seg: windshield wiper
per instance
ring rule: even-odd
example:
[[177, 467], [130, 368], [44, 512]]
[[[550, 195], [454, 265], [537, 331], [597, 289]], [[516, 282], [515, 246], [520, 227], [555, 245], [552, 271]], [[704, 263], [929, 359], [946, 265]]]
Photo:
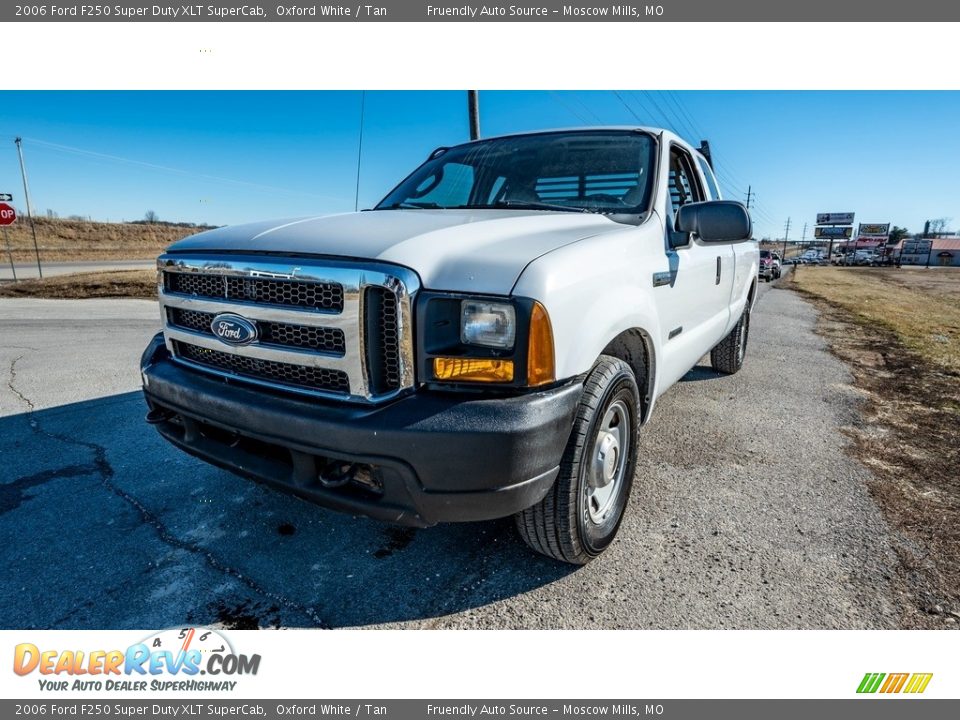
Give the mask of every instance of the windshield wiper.
[[550, 210], [585, 213], [592, 212], [587, 208], [545, 202], [533, 201], [499, 200], [492, 205], [495, 207], [503, 207], [519, 209]]
[[594, 212], [587, 208], [535, 201], [499, 200], [489, 204], [474, 204], [457, 206], [456, 209], [495, 209], [499, 208], [518, 209], [545, 210], [584, 213]]
[[437, 203], [431, 202], [419, 202], [401, 201], [382, 208], [375, 208], [378, 209], [386, 209], [390, 210], [397, 209], [440, 209], [440, 207]]

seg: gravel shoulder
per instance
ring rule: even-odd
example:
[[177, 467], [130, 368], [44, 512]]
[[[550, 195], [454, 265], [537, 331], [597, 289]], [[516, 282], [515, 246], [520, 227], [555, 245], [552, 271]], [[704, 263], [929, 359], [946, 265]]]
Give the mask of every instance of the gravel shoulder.
[[410, 531], [329, 512], [209, 467], [166, 446], [142, 420], [145, 409], [138, 389], [137, 357], [159, 323], [154, 302], [132, 300], [0, 300], [0, 563], [10, 571], [0, 589], [0, 626], [7, 628], [168, 628], [185, 622], [225, 627], [584, 628], [899, 628], [906, 603], [892, 532], [867, 491], [870, 472], [846, 452], [849, 441], [842, 430], [856, 420], [860, 399], [849, 372], [814, 331], [817, 311], [792, 291], [764, 286], [754, 319], [746, 367], [736, 376], [718, 377], [703, 363], [659, 400], [652, 423], [642, 430], [641, 457], [627, 520], [609, 553], [578, 570], [530, 554], [514, 535], [511, 520]]

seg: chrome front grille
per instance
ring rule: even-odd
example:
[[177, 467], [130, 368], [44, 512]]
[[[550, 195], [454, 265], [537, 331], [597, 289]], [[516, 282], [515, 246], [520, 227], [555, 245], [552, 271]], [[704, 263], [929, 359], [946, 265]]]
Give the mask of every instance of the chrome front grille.
[[[368, 403], [386, 400], [414, 386], [412, 298], [420, 286], [416, 275], [407, 269], [381, 264], [359, 264], [335, 261], [237, 256], [180, 256], [170, 254], [159, 257], [159, 293], [167, 347], [175, 359], [198, 370], [284, 390]], [[219, 339], [212, 330], [213, 319], [222, 312], [240, 316], [256, 328], [256, 340], [246, 345], [233, 345]]]

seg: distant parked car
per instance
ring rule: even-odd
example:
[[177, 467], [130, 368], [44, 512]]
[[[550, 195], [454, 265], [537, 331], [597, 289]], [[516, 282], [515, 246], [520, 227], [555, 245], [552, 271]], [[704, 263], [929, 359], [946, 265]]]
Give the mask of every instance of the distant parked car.
[[779, 276], [779, 271], [775, 266], [771, 251], [761, 250], [757, 276], [769, 282]]
[[773, 260], [775, 271], [775, 278], [779, 278], [781, 276], [782, 268], [782, 263], [781, 256], [776, 252], [771, 252], [771, 256]]

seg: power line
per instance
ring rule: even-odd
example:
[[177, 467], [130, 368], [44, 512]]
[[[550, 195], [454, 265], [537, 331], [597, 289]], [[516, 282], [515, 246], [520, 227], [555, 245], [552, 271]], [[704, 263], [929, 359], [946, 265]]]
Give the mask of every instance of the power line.
[[574, 94], [571, 94], [572, 100], [578, 104], [581, 108], [585, 110], [588, 115], [592, 116], [597, 123], [601, 125], [604, 124], [601, 118], [589, 108], [589, 106], [581, 100]]
[[627, 103], [618, 91], [612, 89], [611, 93], [612, 92], [623, 105], [632, 116], [642, 125], [644, 122], [637, 114]]
[[257, 189], [328, 200], [342, 201], [346, 198], [312, 193], [275, 186], [194, 172], [154, 163], [50, 142], [34, 138], [25, 138], [32, 143], [52, 150], [140, 167], [205, 180], [224, 183]]
[[665, 92], [661, 92], [661, 94], [665, 99], [665, 104], [669, 105], [671, 101], [678, 110], [678, 115], [677, 115], [686, 131], [689, 131], [690, 142], [694, 142], [698, 139], [704, 139], [702, 133], [699, 133], [696, 128], [686, 122], [683, 116], [682, 110], [676, 100], [672, 97], [670, 93]]
[[677, 132], [676, 128], [667, 115], [660, 107], [656, 100], [650, 92], [645, 90], [641, 91], [650, 101], [658, 112], [663, 118], [668, 128], [676, 134]]
[[696, 132], [696, 134], [703, 138], [704, 134], [691, 115], [688, 113], [679, 96], [675, 93], [666, 93], [671, 96], [672, 96], [676, 105], [684, 116], [690, 121], [691, 125]]
[[556, 92], [551, 90], [550, 92], [550, 97], [568, 112], [578, 119], [583, 125], [588, 125], [591, 123], [572, 107], [567, 104]]
[[644, 114], [648, 119], [644, 121], [644, 125], [654, 125], [656, 124], [653, 118], [653, 110], [651, 110], [649, 105], [641, 98], [639, 93], [631, 91], [630, 96]]

